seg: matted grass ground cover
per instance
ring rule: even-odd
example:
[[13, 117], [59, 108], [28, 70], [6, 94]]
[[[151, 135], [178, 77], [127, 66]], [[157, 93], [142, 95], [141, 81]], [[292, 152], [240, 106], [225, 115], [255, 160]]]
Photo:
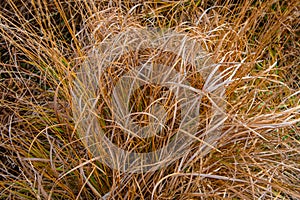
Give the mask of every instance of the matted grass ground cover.
[[[0, 199], [300, 199], [300, 48], [299, 41], [300, 5], [298, 0], [200, 1], [77, 1], [55, 0], [51, 1], [3, 0], [0, 6]], [[150, 154], [149, 161], [139, 156], [162, 148], [171, 144], [165, 152]], [[103, 144], [109, 141], [118, 146], [117, 151]], [[150, 124], [159, 121], [157, 127]], [[146, 84], [141, 82], [150, 79]]]

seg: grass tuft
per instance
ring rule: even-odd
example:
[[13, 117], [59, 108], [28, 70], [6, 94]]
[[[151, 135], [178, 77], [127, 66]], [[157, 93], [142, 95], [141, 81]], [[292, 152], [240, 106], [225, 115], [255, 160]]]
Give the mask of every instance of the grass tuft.
[[[299, 1], [269, 0], [264, 1], [252, 0], [241, 2], [232, 0], [222, 1], [197, 1], [193, 0], [175, 1], [68, 1], [63, 0], [43, 1], [7, 0], [0, 2], [0, 185], [0, 199], [201, 199], [300, 199], [300, 102]], [[132, 112], [145, 114], [133, 114], [134, 122], [149, 124], [153, 115], [150, 97], [157, 97], [167, 112], [164, 133], [151, 138], [130, 137], [122, 132], [122, 126], [110, 120], [116, 115], [111, 109], [111, 88], [119, 80], [121, 75], [147, 61], [165, 63], [182, 73], [194, 89], [203, 95], [195, 141], [190, 144], [187, 153], [158, 169], [141, 173], [127, 173], [111, 168], [91, 151], [87, 146], [80, 118], [83, 114], [74, 100], [74, 88], [79, 86], [82, 96], [98, 98], [94, 115], [107, 136], [124, 149], [140, 152], [148, 152], [163, 146], [172, 139], [173, 131], [180, 130], [182, 117], [177, 114], [182, 109], [168, 88], [146, 85], [133, 92], [130, 102]], [[127, 53], [124, 48], [131, 45], [135, 37], [123, 44], [110, 40], [133, 29], [142, 30], [159, 30], [165, 34], [170, 30], [190, 37], [198, 41], [208, 60], [203, 67], [210, 65], [208, 74], [188, 64], [189, 57], [178, 58], [170, 52], [160, 52], [154, 49], [144, 49]], [[86, 85], [81, 75], [92, 53], [115, 59], [110, 67], [97, 63], [95, 71], [87, 71], [100, 85]], [[213, 114], [208, 110], [224, 108], [225, 121], [219, 136], [210, 138], [203, 133], [208, 133], [208, 125], [214, 121]], [[211, 92], [224, 87], [224, 98], [219, 98], [220, 104], [215, 103], [218, 98]], [[189, 52], [182, 39], [178, 46]], [[209, 81], [209, 74], [215, 73], [219, 75]], [[89, 99], [83, 99], [79, 101], [89, 106]], [[108, 69], [99, 74], [99, 66]], [[205, 145], [209, 147], [207, 152], [202, 150]], [[186, 84], [175, 83], [174, 87]], [[106, 63], [98, 58], [97, 62]], [[89, 124], [90, 114], [86, 119]]]

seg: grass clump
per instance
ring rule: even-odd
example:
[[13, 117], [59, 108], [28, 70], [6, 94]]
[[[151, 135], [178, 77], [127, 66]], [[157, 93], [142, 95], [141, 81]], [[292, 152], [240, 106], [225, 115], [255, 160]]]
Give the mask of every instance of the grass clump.
[[[37, 1], [7, 0], [0, 3], [0, 163], [0, 197], [4, 199], [93, 199], [97, 198], [112, 199], [259, 199], [298, 199], [300, 191], [299, 165], [300, 121], [299, 12], [299, 3], [295, 1], [261, 1], [255, 0], [242, 2], [236, 1], [136, 1], [101, 1], [97, 2], [56, 0], [52, 1]], [[124, 32], [130, 28], [168, 31], [170, 29], [197, 39], [222, 77], [221, 84], [225, 89], [224, 99], [226, 118], [220, 136], [214, 142], [214, 147], [204, 154], [201, 148], [204, 139], [197, 135], [198, 139], [190, 145], [189, 152], [167, 166], [154, 171], [139, 173], [123, 173], [108, 166], [92, 154], [80, 134], [80, 124], [76, 117], [77, 112], [72, 94], [75, 79], [81, 81], [79, 73], [91, 52], [103, 45], [107, 39]], [[124, 144], [124, 148], [146, 150], [158, 147], [151, 144], [151, 140], [130, 140], [123, 135], [113, 135], [116, 125], [107, 120], [114, 112], [106, 112], [111, 107], [104, 103], [107, 99], [102, 97], [97, 105], [99, 122], [104, 115], [101, 126], [107, 130], [106, 134], [116, 143]], [[123, 54], [113, 63], [114, 69], [106, 72], [107, 77], [99, 77], [103, 85], [99, 88], [109, 97], [109, 88], [123, 72], [118, 70], [133, 66], [140, 59], [149, 59], [155, 51], [141, 51], [139, 55]], [[202, 91], [204, 87], [215, 86], [202, 79], [200, 74], [181, 60], [163, 53], [162, 60], [175, 66], [179, 62], [187, 72], [187, 78], [194, 88]], [[164, 87], [159, 90], [144, 86], [131, 101], [135, 111], [148, 106], [150, 100], [139, 93], [144, 93], [162, 98], [168, 92]], [[200, 113], [201, 125], [199, 129], [204, 131], [213, 115], [208, 111], [213, 105], [212, 96], [208, 93], [202, 100], [204, 106]], [[170, 93], [167, 106], [173, 115], [174, 121], [179, 120], [173, 108], [176, 103]], [[163, 146], [163, 141], [158, 138], [153, 144]], [[135, 119], [137, 121], [148, 120], [146, 116]], [[82, 92], [91, 92], [90, 87]]]

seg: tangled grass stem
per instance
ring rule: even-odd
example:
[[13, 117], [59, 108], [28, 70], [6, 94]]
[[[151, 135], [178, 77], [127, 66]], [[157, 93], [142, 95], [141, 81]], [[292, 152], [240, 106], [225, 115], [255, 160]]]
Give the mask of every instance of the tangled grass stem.
[[[250, 0], [243, 3], [231, 0], [221, 1], [125, 1], [68, 1], [62, 0], [44, 1], [5, 0], [0, 2], [0, 192], [0, 199], [165, 199], [299, 199], [300, 189], [299, 165], [300, 149], [300, 112], [299, 23], [299, 2], [295, 0], [262, 1]], [[162, 162], [158, 169], [138, 173], [115, 169], [96, 157], [87, 142], [89, 138], [86, 130], [82, 132], [83, 121], [90, 123], [80, 108], [90, 108], [90, 116], [99, 123], [106, 137], [124, 149], [139, 152], [151, 152], [176, 139], [176, 133], [188, 124], [187, 115], [177, 114], [187, 107], [172, 88], [184, 87], [194, 95], [201, 96], [201, 103], [198, 107], [197, 123], [192, 132], [182, 132], [196, 139], [188, 145], [186, 153], [175, 158], [165, 157], [169, 162]], [[158, 63], [167, 65], [178, 72], [180, 78], [170, 88], [146, 84], [134, 91], [128, 99], [131, 120], [136, 126], [129, 126], [125, 123], [116, 123], [116, 119], [121, 116], [121, 108], [116, 115], [111, 109], [125, 104], [115, 104], [106, 96], [126, 99], [126, 94], [114, 94], [113, 86], [123, 87], [117, 82], [135, 66], [145, 75], [146, 71], [139, 68], [149, 61], [154, 66]], [[123, 45], [113, 46], [123, 40], [114, 40], [131, 29], [161, 31], [160, 36], [167, 35], [168, 31], [179, 33], [195, 40], [205, 54], [194, 56], [183, 43], [187, 40], [175, 41], [171, 51], [162, 51], [163, 46], [155, 50], [160, 40], [145, 40], [150, 47], [142, 49], [128, 49], [138, 38], [129, 38]], [[107, 60], [95, 60], [98, 67], [89, 79], [82, 79], [80, 73], [94, 51]], [[155, 130], [152, 138], [132, 137], [131, 133], [138, 133], [138, 126]], [[90, 85], [81, 91], [83, 104], [77, 107], [74, 103], [74, 88], [81, 88], [87, 81]], [[216, 111], [225, 116], [220, 122], [222, 129], [209, 129]], [[198, 60], [202, 61], [202, 71], [196, 68]], [[224, 93], [213, 93], [219, 88], [224, 88]], [[219, 136], [212, 140], [208, 140], [215, 132]], [[204, 153], [205, 142], [211, 148]], [[96, 76], [105, 69], [103, 76]], [[100, 142], [98, 151], [103, 150]], [[147, 125], [156, 122], [158, 126]], [[222, 102], [223, 107], [215, 103]], [[102, 84], [96, 85], [95, 80]]]

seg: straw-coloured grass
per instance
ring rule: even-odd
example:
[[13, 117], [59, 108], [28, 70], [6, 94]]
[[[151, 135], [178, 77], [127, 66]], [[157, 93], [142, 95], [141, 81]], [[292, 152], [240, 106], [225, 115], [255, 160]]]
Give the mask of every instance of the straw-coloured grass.
[[[4, 0], [0, 4], [0, 199], [172, 199], [300, 199], [300, 115], [299, 4], [297, 0], [285, 1], [215, 1], [71, 1], [60, 0], [46, 1]], [[162, 113], [156, 107], [167, 111], [160, 123], [165, 122], [160, 133], [148, 138], [144, 138], [125, 133], [123, 124], [115, 124], [114, 102], [110, 100], [113, 94], [113, 90], [121, 76], [147, 62], [167, 65], [181, 74], [184, 80], [172, 83], [174, 87], [189, 86], [194, 95], [202, 95], [195, 130], [196, 134], [185, 133], [193, 138], [186, 151], [153, 170], [136, 173], [116, 169], [103, 162], [103, 157], [94, 153], [85, 139], [86, 130], [80, 117], [84, 116], [85, 123], [98, 122], [106, 137], [124, 149], [142, 153], [161, 148], [173, 140], [175, 133], [185, 126], [184, 117], [177, 113], [185, 109], [176, 97], [177, 93], [168, 88], [148, 83], [134, 91], [124, 90], [133, 94], [129, 99], [133, 122], [142, 127], [154, 121], [155, 113]], [[161, 34], [169, 31], [187, 36], [196, 40], [205, 54], [208, 61], [201, 64], [202, 69], [209, 66], [209, 71], [202, 71], [191, 63], [195, 61], [182, 53], [179, 57], [172, 51], [159, 51], [156, 46], [128, 51], [115, 39], [131, 29], [157, 31]], [[208, 128], [215, 120], [213, 113], [219, 110], [224, 116], [222, 126], [218, 126], [217, 137], [210, 137], [213, 132]], [[94, 79], [84, 79], [81, 73], [84, 69], [101, 71], [87, 71]], [[79, 109], [85, 106], [91, 111], [87, 116]], [[97, 64], [93, 64], [93, 54], [101, 55], [103, 60], [96, 57]], [[183, 40], [179, 40], [178, 50], [185, 45]], [[224, 94], [214, 93], [219, 88], [224, 89]], [[121, 46], [118, 52], [112, 42]], [[154, 98], [158, 107], [151, 106]], [[84, 97], [79, 101], [79, 92]], [[130, 44], [134, 37], [125, 44]], [[203, 146], [209, 147], [205, 152]]]

